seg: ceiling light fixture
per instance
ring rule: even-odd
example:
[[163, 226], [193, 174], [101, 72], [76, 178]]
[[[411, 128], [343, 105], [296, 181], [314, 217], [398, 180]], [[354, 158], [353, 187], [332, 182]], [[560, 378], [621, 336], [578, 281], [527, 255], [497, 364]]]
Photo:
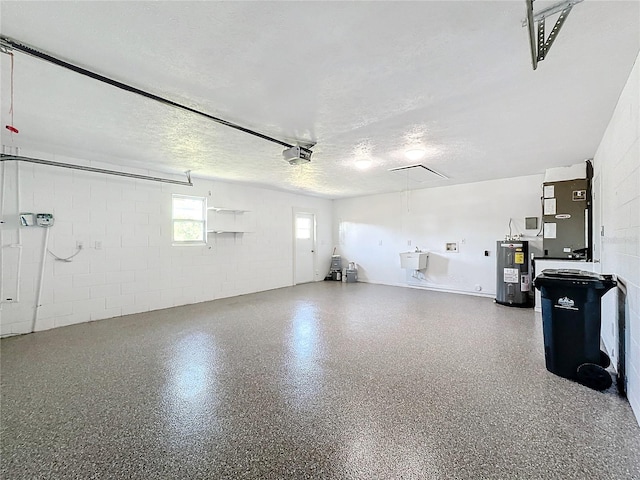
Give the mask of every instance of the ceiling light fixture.
[[371, 159], [365, 158], [360, 158], [362, 159], [357, 159], [355, 162], [355, 166], [359, 169], [364, 170], [370, 167], [372, 163]]
[[409, 160], [416, 161], [421, 159], [425, 156], [426, 152], [424, 149], [420, 148], [413, 148], [415, 149], [410, 149], [404, 152], [405, 157], [409, 159]]

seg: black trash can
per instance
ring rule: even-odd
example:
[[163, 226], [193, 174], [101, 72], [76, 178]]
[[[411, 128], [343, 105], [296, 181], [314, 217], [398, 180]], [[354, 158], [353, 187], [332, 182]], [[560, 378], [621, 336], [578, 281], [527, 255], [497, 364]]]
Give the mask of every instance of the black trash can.
[[553, 373], [566, 378], [577, 381], [591, 388], [602, 390], [609, 388], [612, 382], [611, 377], [605, 369], [611, 364], [608, 355], [600, 350], [601, 310], [601, 297], [617, 284], [611, 275], [605, 275], [570, 269], [545, 269], [534, 279], [534, 286], [541, 291], [544, 344], [546, 368]]

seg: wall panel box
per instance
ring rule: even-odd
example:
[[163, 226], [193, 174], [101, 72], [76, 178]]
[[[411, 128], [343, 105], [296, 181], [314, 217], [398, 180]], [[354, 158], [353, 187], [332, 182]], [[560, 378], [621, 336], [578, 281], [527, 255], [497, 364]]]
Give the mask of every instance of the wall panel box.
[[525, 229], [530, 230], [534, 230], [538, 228], [538, 218], [536, 217], [526, 217], [525, 220]]

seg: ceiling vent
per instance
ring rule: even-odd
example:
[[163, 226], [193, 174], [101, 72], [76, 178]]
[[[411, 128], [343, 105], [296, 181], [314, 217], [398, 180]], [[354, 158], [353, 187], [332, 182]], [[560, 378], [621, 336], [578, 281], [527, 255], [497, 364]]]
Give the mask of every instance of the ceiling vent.
[[421, 164], [414, 164], [416, 165], [411, 165], [394, 168], [389, 170], [391, 173], [400, 174], [405, 178], [420, 183], [444, 179], [450, 178], [432, 169]]
[[312, 152], [305, 148], [299, 146], [295, 146], [284, 150], [283, 155], [284, 159], [289, 162], [290, 165], [298, 165], [303, 164], [310, 163], [311, 159]]

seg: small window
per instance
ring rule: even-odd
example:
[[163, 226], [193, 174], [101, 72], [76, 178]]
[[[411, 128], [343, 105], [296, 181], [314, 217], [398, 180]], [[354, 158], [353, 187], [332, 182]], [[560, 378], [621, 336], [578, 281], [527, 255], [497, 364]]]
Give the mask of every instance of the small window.
[[206, 243], [206, 223], [205, 219], [206, 211], [206, 199], [201, 197], [193, 197], [173, 194], [172, 199], [172, 220], [173, 224], [172, 233], [172, 239], [174, 244], [202, 244]]
[[310, 239], [312, 235], [311, 236], [312, 230], [312, 223], [310, 218], [298, 217], [296, 220], [296, 239]]

